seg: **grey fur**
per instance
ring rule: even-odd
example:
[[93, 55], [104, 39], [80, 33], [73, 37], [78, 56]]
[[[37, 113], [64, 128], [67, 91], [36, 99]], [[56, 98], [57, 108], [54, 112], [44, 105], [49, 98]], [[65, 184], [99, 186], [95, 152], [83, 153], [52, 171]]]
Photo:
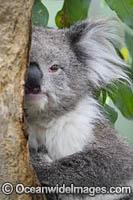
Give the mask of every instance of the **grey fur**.
[[[100, 21], [86, 21], [76, 25], [72, 28], [63, 30], [47, 29], [37, 27], [33, 27], [32, 44], [30, 54], [30, 62], [35, 62], [39, 65], [40, 69], [43, 74], [43, 78], [41, 86], [41, 90], [44, 92], [48, 99], [44, 108], [35, 107], [31, 106], [31, 102], [25, 100], [25, 104], [27, 116], [26, 119], [29, 124], [40, 123], [40, 125], [49, 123], [53, 118], [58, 118], [75, 109], [78, 103], [88, 96], [92, 97], [93, 90], [97, 88], [103, 87], [114, 79], [118, 78], [128, 80], [127, 76], [124, 72], [125, 64], [116, 54], [111, 41], [115, 38], [111, 32], [107, 21]], [[46, 161], [45, 156], [42, 156], [43, 151], [34, 151], [31, 147], [31, 161], [33, 166], [42, 185], [56, 186], [56, 184], [61, 185], [64, 183], [68, 186], [72, 183], [76, 186], [106, 186], [106, 187], [122, 185], [126, 185], [129, 181], [133, 179], [133, 157], [128, 145], [114, 129], [108, 123], [101, 114], [101, 118], [96, 119], [93, 123], [94, 124], [93, 133], [95, 139], [91, 145], [86, 145], [82, 152], [78, 152], [72, 155], [50, 162]], [[56, 74], [52, 75], [49, 74], [48, 70], [53, 64], [57, 64], [60, 68]], [[63, 197], [63, 199], [77, 199], [79, 198], [74, 196]]]

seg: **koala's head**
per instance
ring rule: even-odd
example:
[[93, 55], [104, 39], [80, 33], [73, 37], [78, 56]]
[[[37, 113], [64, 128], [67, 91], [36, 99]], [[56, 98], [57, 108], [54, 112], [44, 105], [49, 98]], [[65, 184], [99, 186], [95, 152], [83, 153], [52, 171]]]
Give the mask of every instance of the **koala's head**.
[[36, 120], [40, 118], [45, 118], [49, 119], [52, 117], [57, 117], [75, 108], [78, 102], [84, 98], [96, 88], [103, 87], [104, 84], [109, 83], [112, 79], [119, 78], [124, 78], [126, 77], [120, 67], [125, 64], [117, 57], [111, 42], [112, 35], [105, 21], [100, 21], [90, 22], [86, 21], [72, 27], [72, 28], [63, 30], [51, 29], [47, 29], [39, 27], [33, 27], [32, 36], [32, 41], [29, 62], [29, 66], [26, 78], [25, 91], [25, 106], [27, 110], [27, 115], [30, 120]]

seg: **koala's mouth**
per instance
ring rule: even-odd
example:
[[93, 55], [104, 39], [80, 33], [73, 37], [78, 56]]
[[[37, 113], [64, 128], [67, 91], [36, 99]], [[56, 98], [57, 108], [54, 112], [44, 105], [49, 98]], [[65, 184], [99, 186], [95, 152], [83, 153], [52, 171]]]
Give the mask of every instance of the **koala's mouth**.
[[28, 100], [35, 100], [39, 99], [44, 95], [41, 90], [40, 87], [37, 87], [31, 88], [27, 86], [25, 86], [25, 95]]
[[25, 93], [26, 95], [30, 94], [34, 94], [35, 95], [41, 93], [41, 91], [40, 87], [33, 87], [35, 88], [28, 87], [26, 84], [25, 89]]

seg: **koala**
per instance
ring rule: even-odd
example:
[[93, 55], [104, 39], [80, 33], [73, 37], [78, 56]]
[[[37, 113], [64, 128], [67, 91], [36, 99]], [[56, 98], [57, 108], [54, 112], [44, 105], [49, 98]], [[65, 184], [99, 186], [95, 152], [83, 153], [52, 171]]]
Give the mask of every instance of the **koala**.
[[[80, 200], [120, 200], [133, 199], [132, 195], [133, 183], [133, 154], [124, 138], [117, 133], [113, 127], [104, 116], [102, 107], [94, 96], [94, 91], [105, 87], [114, 80], [120, 81], [124, 80], [129, 81], [125, 71], [127, 66], [117, 55], [113, 43], [116, 37], [112, 30], [111, 24], [106, 20], [86, 20], [73, 26], [68, 29], [57, 29], [38, 27], [34, 26], [32, 29], [32, 40], [29, 58], [29, 65], [26, 77], [24, 102], [25, 110], [25, 120], [28, 127], [29, 139], [28, 138], [30, 156], [30, 160], [40, 182], [42, 186], [56, 187], [60, 187], [64, 185], [70, 188], [70, 193], [59, 194], [55, 193], [47, 195], [47, 199]], [[127, 186], [131, 189], [129, 193], [124, 193], [114, 194], [110, 193], [110, 187]], [[91, 192], [86, 193], [82, 192], [85, 187], [92, 188], [100, 188], [100, 192], [95, 192], [93, 197]], [[73, 192], [71, 188], [72, 185], [81, 189], [79, 193]], [[103, 187], [107, 190], [103, 192]]]

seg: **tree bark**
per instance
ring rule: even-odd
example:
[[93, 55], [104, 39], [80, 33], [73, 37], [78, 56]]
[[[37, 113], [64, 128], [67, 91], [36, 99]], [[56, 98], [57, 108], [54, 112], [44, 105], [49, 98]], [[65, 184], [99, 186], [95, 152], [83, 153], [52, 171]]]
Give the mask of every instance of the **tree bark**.
[[10, 195], [5, 195], [2, 190], [2, 185], [7, 182], [10, 182], [15, 189], [16, 183], [21, 183], [27, 186], [33, 185], [34, 179], [34, 173], [32, 168], [29, 163], [29, 157], [28, 153], [27, 142], [25, 138], [22, 130], [23, 102], [23, 98], [24, 88], [23, 90], [25, 72], [26, 70], [28, 49], [29, 43], [30, 22], [33, 0], [0, 0], [0, 200], [4, 200], [8, 199], [13, 200], [28, 200], [33, 199], [31, 195], [24, 194], [18, 195], [15, 191]]

